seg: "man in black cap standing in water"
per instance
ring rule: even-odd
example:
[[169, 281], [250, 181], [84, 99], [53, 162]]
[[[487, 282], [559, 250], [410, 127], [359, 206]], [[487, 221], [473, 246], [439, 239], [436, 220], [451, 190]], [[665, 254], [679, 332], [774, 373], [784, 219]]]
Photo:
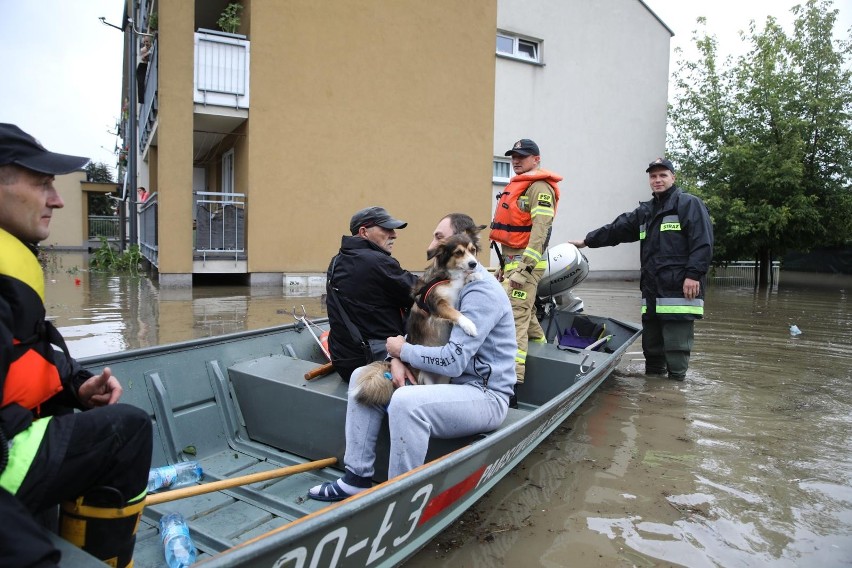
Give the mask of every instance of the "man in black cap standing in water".
[[706, 206], [699, 198], [683, 192], [675, 183], [675, 170], [670, 160], [659, 158], [649, 164], [647, 170], [653, 199], [640, 203], [637, 209], [619, 216], [611, 223], [588, 233], [584, 240], [568, 241], [579, 248], [587, 246], [594, 248], [640, 241], [642, 309], [642, 343], [645, 360], [645, 373], [649, 375], [666, 375], [673, 380], [684, 381], [694, 339], [694, 320], [703, 318], [706, 277], [712, 258], [713, 228]]

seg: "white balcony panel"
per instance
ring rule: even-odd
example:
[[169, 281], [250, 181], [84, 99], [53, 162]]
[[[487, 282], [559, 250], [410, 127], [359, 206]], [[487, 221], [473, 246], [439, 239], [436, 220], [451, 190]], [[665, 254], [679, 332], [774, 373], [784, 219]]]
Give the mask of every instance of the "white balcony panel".
[[199, 30], [195, 35], [195, 57], [194, 102], [203, 105], [211, 105], [241, 109], [249, 109], [249, 94], [250, 42], [232, 34], [227, 34], [204, 30]]

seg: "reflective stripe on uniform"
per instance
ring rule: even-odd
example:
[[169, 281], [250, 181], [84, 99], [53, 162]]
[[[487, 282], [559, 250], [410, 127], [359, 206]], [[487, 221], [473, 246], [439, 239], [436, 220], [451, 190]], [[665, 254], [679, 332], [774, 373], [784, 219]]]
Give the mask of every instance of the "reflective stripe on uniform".
[[639, 230], [639, 238], [640, 240], [644, 240], [646, 236], [647, 226], [648, 225], [644, 223], [640, 225]]
[[0, 475], [0, 486], [14, 495], [20, 487], [36, 455], [44, 437], [51, 417], [35, 420], [30, 427], [16, 435], [10, 443], [7, 467]]
[[526, 248], [523, 253], [523, 255], [533, 260], [537, 263], [542, 261], [543, 257], [541, 253], [534, 249], [530, 248]]
[[536, 206], [531, 209], [530, 213], [533, 218], [537, 216], [541, 216], [554, 217], [554, 211], [552, 207], [548, 206]]
[[670, 215], [668, 216], [664, 216], [661, 223], [660, 231], [681, 231], [681, 226], [680, 221], [677, 215]]
[[[674, 314], [703, 315], [704, 311], [704, 300], [698, 298], [691, 300], [683, 298], [656, 298], [656, 314]], [[647, 313], [647, 304], [643, 298], [641, 313], [643, 314]]]
[[515, 362], [521, 364], [525, 364], [526, 359], [527, 355], [527, 351], [519, 350], [516, 352]]

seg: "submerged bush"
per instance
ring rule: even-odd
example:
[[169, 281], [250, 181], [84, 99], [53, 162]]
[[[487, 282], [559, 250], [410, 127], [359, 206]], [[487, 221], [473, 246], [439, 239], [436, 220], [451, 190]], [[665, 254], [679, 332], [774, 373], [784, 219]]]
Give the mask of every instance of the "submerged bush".
[[126, 272], [136, 275], [142, 258], [138, 245], [131, 245], [127, 251], [119, 253], [112, 248], [106, 238], [107, 237], [100, 236], [101, 246], [94, 252], [90, 261], [90, 267], [94, 270], [104, 272]]

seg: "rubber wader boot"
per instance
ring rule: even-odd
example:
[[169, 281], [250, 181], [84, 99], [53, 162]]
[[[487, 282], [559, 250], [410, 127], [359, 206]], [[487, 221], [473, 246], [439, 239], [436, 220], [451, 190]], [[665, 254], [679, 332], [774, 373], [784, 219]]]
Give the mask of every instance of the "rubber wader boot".
[[[60, 514], [60, 535], [68, 541], [111, 566], [118, 568], [128, 568], [133, 566], [133, 554], [136, 533], [144, 506], [145, 492], [134, 500], [121, 507], [108, 506], [101, 490], [94, 499], [89, 496], [81, 497], [74, 501], [62, 502]], [[116, 501], [117, 490], [111, 500]]]

